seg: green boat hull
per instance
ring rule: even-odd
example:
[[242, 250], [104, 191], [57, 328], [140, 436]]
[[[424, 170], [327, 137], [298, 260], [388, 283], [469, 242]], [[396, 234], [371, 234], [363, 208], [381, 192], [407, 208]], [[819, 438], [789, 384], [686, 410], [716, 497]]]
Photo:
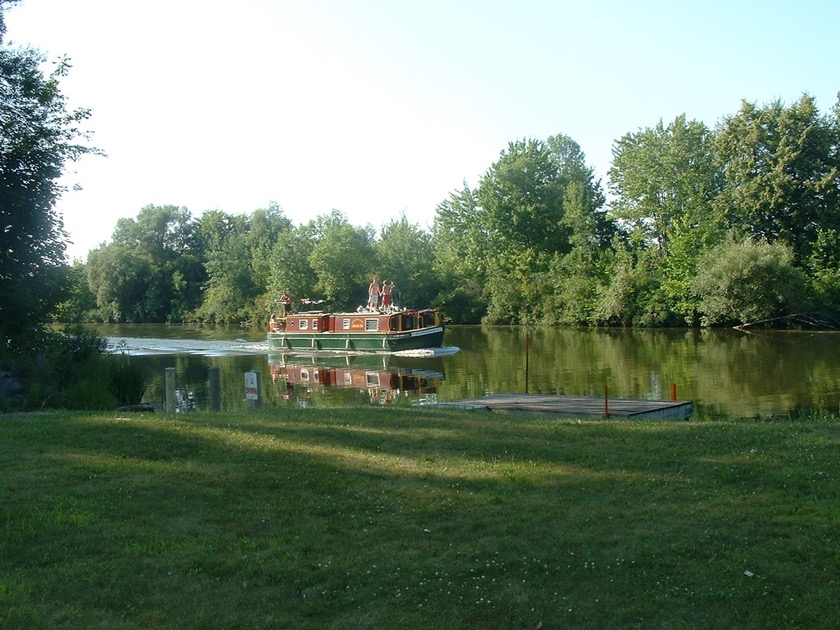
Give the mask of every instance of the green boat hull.
[[297, 350], [357, 351], [380, 352], [390, 352], [441, 347], [444, 334], [444, 326], [434, 327], [402, 332], [352, 333], [322, 332], [280, 332], [268, 333], [267, 342], [270, 351]]

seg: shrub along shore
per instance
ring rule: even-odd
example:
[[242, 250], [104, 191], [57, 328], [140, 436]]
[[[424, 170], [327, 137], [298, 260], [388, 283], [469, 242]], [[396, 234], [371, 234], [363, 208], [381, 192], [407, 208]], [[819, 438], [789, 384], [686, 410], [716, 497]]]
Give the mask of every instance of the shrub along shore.
[[840, 615], [840, 534], [840, 418], [820, 417], [761, 421], [709, 420], [662, 422], [586, 421], [456, 410], [363, 408], [265, 410], [249, 414], [176, 414], [63, 413], [0, 417], [0, 627], [218, 628], [489, 628], [832, 627]]

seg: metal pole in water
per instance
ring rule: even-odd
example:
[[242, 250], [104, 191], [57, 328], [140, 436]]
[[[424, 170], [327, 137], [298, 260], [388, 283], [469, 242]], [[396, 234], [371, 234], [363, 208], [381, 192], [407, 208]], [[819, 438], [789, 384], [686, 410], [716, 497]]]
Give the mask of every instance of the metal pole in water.
[[605, 385], [604, 390], [604, 417], [607, 418], [609, 417], [608, 398], [608, 387], [609, 386]]
[[176, 413], [176, 399], [175, 392], [176, 394], [175, 379], [175, 367], [165, 368], [165, 409], [166, 413]]
[[526, 333], [525, 344], [525, 393], [528, 394], [529, 372], [529, 355], [530, 337], [529, 333]]
[[220, 411], [221, 407], [220, 382], [220, 367], [211, 367], [209, 370], [209, 405], [211, 411]]

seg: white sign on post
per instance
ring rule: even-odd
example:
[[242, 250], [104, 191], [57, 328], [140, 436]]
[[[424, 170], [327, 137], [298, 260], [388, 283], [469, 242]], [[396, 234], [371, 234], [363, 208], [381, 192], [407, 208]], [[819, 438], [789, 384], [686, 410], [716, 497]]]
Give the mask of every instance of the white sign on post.
[[251, 400], [259, 400], [259, 393], [258, 389], [259, 385], [258, 378], [258, 373], [254, 371], [245, 373], [245, 379], [246, 399]]

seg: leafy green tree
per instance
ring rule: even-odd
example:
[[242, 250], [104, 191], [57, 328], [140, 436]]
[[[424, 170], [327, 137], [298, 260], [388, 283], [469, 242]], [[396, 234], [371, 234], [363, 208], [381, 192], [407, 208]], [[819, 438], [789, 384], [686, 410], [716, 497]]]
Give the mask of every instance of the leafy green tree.
[[247, 231], [249, 227], [247, 217], [243, 215], [220, 215], [214, 211], [209, 216], [210, 223], [220, 231], [210, 233], [210, 228], [202, 228], [202, 234], [211, 245], [204, 248], [204, 263], [208, 279], [202, 303], [196, 313], [197, 318], [202, 321], [216, 323], [236, 323], [249, 320], [254, 309], [254, 299], [260, 290], [253, 277]]
[[601, 294], [609, 283], [615, 256], [612, 245], [602, 249], [596, 249], [590, 245], [577, 245], [566, 255], [555, 257], [545, 275], [545, 297], [539, 319], [541, 323], [549, 325], [582, 325], [596, 322]]
[[86, 265], [79, 260], [75, 260], [71, 265], [64, 268], [65, 272], [62, 284], [67, 288], [66, 299], [55, 306], [54, 319], [60, 322], [69, 323], [80, 323], [88, 320], [96, 308], [96, 297], [90, 289], [87, 276]]
[[[64, 298], [62, 284], [66, 235], [56, 205], [63, 191], [59, 181], [67, 163], [95, 150], [85, 144], [87, 137], [81, 126], [89, 117], [89, 111], [84, 109], [68, 111], [59, 83], [70, 67], [65, 60], [58, 62], [51, 75], [45, 76], [42, 70], [46, 57], [32, 49], [13, 49], [3, 46], [0, 50], [0, 351], [15, 351], [30, 347], [57, 304]], [[1, 11], [12, 3], [0, 2], [0, 38], [5, 29]]]
[[688, 287], [696, 272], [697, 260], [702, 253], [722, 240], [725, 233], [715, 214], [713, 204], [720, 191], [722, 179], [714, 148], [715, 135], [703, 123], [687, 120], [685, 115], [680, 115], [666, 127], [661, 120], [655, 127], [628, 134], [617, 141], [613, 149], [613, 162], [610, 171], [610, 189], [614, 196], [610, 211], [631, 233], [635, 248], [652, 250], [645, 255], [647, 274], [651, 274], [660, 296], [655, 299], [664, 309], [691, 321], [695, 318], [697, 306]]
[[151, 272], [148, 266], [149, 262], [137, 250], [126, 244], [106, 244], [89, 252], [86, 265], [86, 269], [89, 288], [95, 295], [99, 318], [105, 321], [126, 322], [144, 322], [147, 314], [144, 309], [147, 294], [148, 282]]
[[837, 154], [840, 141], [836, 119], [820, 115], [813, 98], [805, 94], [794, 105], [786, 106], [778, 99], [763, 107], [745, 101], [736, 115], [725, 118], [720, 126], [716, 146], [723, 168], [726, 184], [719, 198], [718, 208], [727, 225], [741, 234], [770, 243], [781, 242], [789, 244], [793, 251], [795, 261], [799, 264], [808, 258], [821, 230], [840, 230], [840, 161]]
[[548, 143], [536, 140], [527, 139], [510, 143], [497, 162], [492, 165], [482, 179], [477, 195], [478, 204], [485, 216], [487, 225], [495, 248], [509, 252], [530, 252], [538, 254], [569, 251], [569, 230], [563, 223], [563, 197], [567, 181], [559, 170], [559, 166]]
[[808, 272], [811, 289], [818, 303], [818, 308], [840, 314], [840, 232], [834, 229], [820, 230], [812, 249], [811, 254], [805, 266]]
[[271, 203], [267, 209], [258, 209], [250, 215], [230, 215], [217, 210], [205, 212], [199, 221], [197, 232], [208, 278], [201, 307], [196, 311], [196, 317], [203, 321], [219, 323], [262, 322], [270, 313], [272, 296], [270, 288], [273, 271], [273, 254], [278, 240], [291, 229], [291, 224], [277, 204]]
[[708, 251], [703, 257], [698, 267], [698, 273], [692, 284], [692, 289], [700, 299], [701, 320], [704, 325], [760, 323], [790, 315], [808, 307], [803, 291], [805, 279], [801, 270], [795, 266], [793, 251], [787, 244], [779, 242], [773, 243], [748, 238], [740, 241], [729, 240]]
[[573, 140], [563, 135], [556, 135], [546, 141], [526, 140], [511, 143], [482, 178], [476, 197], [478, 220], [487, 232], [487, 288], [488, 306], [486, 320], [493, 323], [518, 322], [536, 323], [543, 318], [553, 300], [552, 290], [563, 283], [548, 275], [549, 270], [562, 271], [563, 267], [554, 264], [558, 257], [567, 256], [576, 246], [595, 248], [604, 246], [610, 240], [614, 227], [602, 210], [604, 199], [599, 182], [595, 182], [592, 169], [585, 164], [584, 154]]
[[608, 217], [604, 208], [605, 198], [599, 182], [595, 182], [593, 170], [586, 165], [584, 155], [577, 144], [566, 136], [554, 136], [548, 140], [560, 169], [570, 179], [565, 187], [563, 202], [563, 223], [569, 230], [569, 251], [564, 254], [555, 254], [542, 284], [543, 295], [541, 312], [536, 313], [539, 322], [551, 325], [561, 324], [572, 325], [591, 323], [594, 319], [599, 299], [599, 292], [608, 280], [607, 274], [613, 254], [611, 243], [617, 233], [616, 221]]
[[611, 261], [608, 280], [600, 288], [594, 314], [595, 322], [609, 325], [632, 326], [659, 326], [667, 323], [667, 316], [660, 302], [660, 283], [656, 268], [656, 256], [650, 255], [649, 250], [632, 247], [630, 242], [618, 242], [615, 246], [615, 255]]
[[685, 115], [681, 115], [667, 126], [661, 121], [654, 127], [627, 134], [616, 142], [613, 149], [613, 161], [609, 173], [611, 191], [615, 197], [610, 206], [611, 213], [632, 231], [636, 232], [643, 243], [650, 243], [664, 252], [668, 252], [675, 222], [682, 221], [687, 228], [708, 230], [709, 224], [713, 224], [712, 202], [720, 190], [720, 178], [714, 151], [714, 135], [702, 122], [687, 120]]
[[334, 210], [331, 214], [320, 216], [312, 223], [316, 241], [309, 258], [310, 265], [317, 275], [318, 281], [315, 290], [323, 295], [337, 309], [349, 308], [367, 303], [367, 288], [377, 267], [373, 245], [374, 231], [372, 227], [353, 227], [342, 214]]
[[416, 224], [411, 224], [404, 215], [398, 219], [394, 219], [382, 227], [379, 239], [374, 242], [374, 246], [380, 279], [395, 281], [400, 305], [423, 307], [429, 306], [440, 290], [440, 286], [434, 273], [434, 248], [431, 235]]
[[272, 271], [272, 253], [277, 242], [281, 235], [288, 232], [292, 228], [292, 224], [277, 204], [272, 202], [267, 209], [258, 209], [250, 216], [248, 228], [248, 245], [254, 277], [255, 285], [265, 291], [268, 287]]
[[[200, 304], [202, 284], [205, 277], [196, 240], [195, 225], [188, 210], [182, 207], [149, 205], [141, 209], [136, 219], [123, 218], [118, 221], [112, 236], [112, 242], [101, 246], [89, 254], [87, 267], [90, 288], [97, 296], [97, 301], [103, 317], [117, 321], [148, 322], [181, 321]], [[126, 268], [124, 258], [131, 261], [132, 268]]]
[[314, 227], [311, 223], [306, 225], [293, 227], [279, 235], [271, 254], [271, 268], [269, 280], [269, 294], [272, 300], [277, 300], [285, 292], [293, 301], [306, 297], [314, 296], [314, 289], [318, 281], [317, 275], [310, 265], [310, 258], [315, 245], [314, 238]]
[[456, 323], [477, 323], [486, 312], [487, 304], [484, 296], [489, 256], [489, 231], [485, 223], [485, 218], [479, 210], [475, 192], [464, 182], [464, 189], [454, 192], [437, 206], [432, 232], [434, 251], [433, 271], [442, 285], [434, 304]]

